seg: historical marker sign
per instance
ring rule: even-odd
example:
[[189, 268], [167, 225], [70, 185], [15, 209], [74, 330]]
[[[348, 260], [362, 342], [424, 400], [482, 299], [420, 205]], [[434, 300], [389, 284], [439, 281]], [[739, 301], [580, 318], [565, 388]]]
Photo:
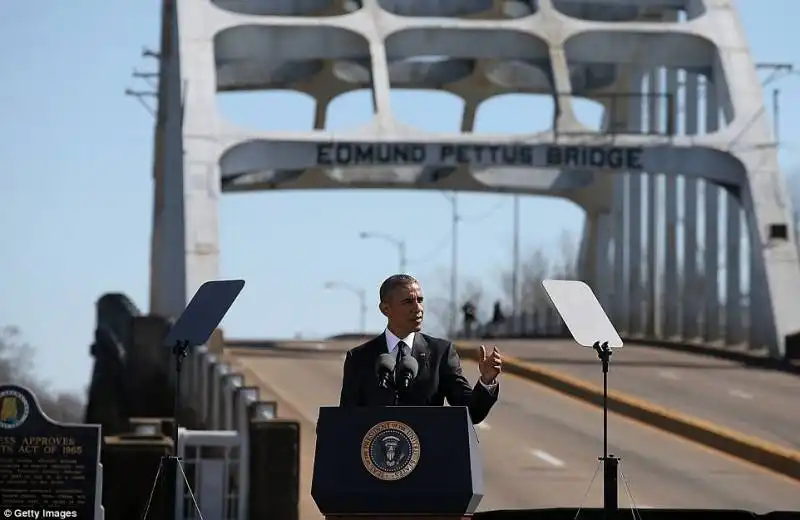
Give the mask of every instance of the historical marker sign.
[[95, 505], [101, 436], [100, 425], [68, 425], [55, 423], [44, 415], [32, 393], [24, 387], [13, 385], [1, 385], [0, 390], [0, 507], [6, 512], [38, 511], [41, 517], [92, 519], [95, 515]]

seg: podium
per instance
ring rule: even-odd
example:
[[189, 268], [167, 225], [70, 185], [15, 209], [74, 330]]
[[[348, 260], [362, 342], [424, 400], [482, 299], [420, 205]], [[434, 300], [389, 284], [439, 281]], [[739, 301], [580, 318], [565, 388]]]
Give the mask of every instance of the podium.
[[482, 463], [476, 434], [466, 407], [322, 407], [319, 414], [311, 496], [327, 520], [403, 518], [409, 520], [416, 518], [435, 519], [457, 519], [469, 517], [475, 512], [484, 492]]

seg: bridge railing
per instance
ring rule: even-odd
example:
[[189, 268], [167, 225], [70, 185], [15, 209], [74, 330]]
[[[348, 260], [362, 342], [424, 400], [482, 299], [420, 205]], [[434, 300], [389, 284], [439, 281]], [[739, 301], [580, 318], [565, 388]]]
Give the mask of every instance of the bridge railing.
[[[177, 482], [176, 518], [188, 520], [196, 517], [192, 496], [198, 501], [204, 516], [233, 520], [266, 517], [297, 518], [299, 500], [284, 500], [289, 496], [295, 496], [298, 483], [289, 478], [274, 482], [271, 475], [299, 475], [299, 423], [278, 419], [276, 399], [259, 388], [246, 385], [245, 378], [225, 362], [220, 334], [215, 345], [205, 345], [191, 351], [185, 362], [181, 379], [183, 403], [180, 418], [177, 452], [185, 460], [185, 472], [193, 493], [189, 493], [183, 480]], [[115, 491], [103, 495], [107, 520], [126, 519], [131, 513], [130, 505], [149, 493], [160, 456], [174, 449], [169, 439], [174, 427], [172, 420], [174, 360], [163, 342], [172, 322], [160, 317], [142, 315], [129, 299], [119, 294], [106, 294], [98, 300], [96, 336], [92, 349], [95, 362], [86, 417], [87, 422], [103, 425], [103, 455], [108, 461], [103, 483]], [[264, 492], [248, 493], [252, 483]]]
[[553, 308], [540, 308], [534, 311], [510, 316], [500, 323], [487, 322], [483, 323], [476, 323], [470, 328], [464, 326], [459, 332], [459, 336], [466, 339], [471, 338], [549, 338], [568, 337], [569, 333], [560, 317]]
[[132, 331], [131, 326], [133, 318], [141, 315], [138, 309], [124, 294], [110, 293], [99, 298], [96, 304], [96, 321], [95, 338], [90, 349], [94, 364], [85, 419], [87, 423], [102, 424], [106, 434], [115, 434], [129, 430], [128, 420], [130, 409], [127, 369]]
[[[269, 506], [264, 503], [265, 493], [250, 494], [251, 484], [276, 497], [292, 496], [297, 483], [290, 478], [270, 482], [265, 472], [266, 468], [263, 453], [268, 453], [266, 463], [272, 467], [268, 474], [298, 475], [299, 457], [299, 424], [285, 421], [277, 421], [277, 400], [259, 388], [246, 385], [244, 376], [227, 363], [221, 354], [212, 352], [207, 345], [194, 350], [187, 359], [181, 390], [187, 397], [187, 403], [204, 429], [192, 431], [182, 429], [179, 433], [179, 454], [194, 465], [190, 482], [196, 496], [201, 492], [207, 504], [201, 505], [204, 515], [234, 520], [244, 520], [264, 514], [271, 517], [296, 518], [299, 501], [268, 500]], [[195, 518], [191, 497], [183, 482], [178, 482], [177, 494], [184, 499], [178, 501], [176, 515], [181, 519]], [[275, 432], [286, 429], [293, 431], [294, 446], [275, 445]], [[216, 456], [203, 458], [197, 454], [209, 449], [216, 450]], [[216, 481], [222, 485], [204, 488]], [[274, 471], [281, 465], [286, 471]], [[269, 488], [262, 486], [266, 480]]]
[[[563, 321], [554, 309], [541, 307], [535, 311], [508, 316], [501, 323], [485, 322], [476, 322], [470, 328], [463, 324], [456, 334], [459, 339], [527, 339], [570, 338], [571, 336]], [[709, 345], [698, 339], [696, 342], [688, 342], [679, 338], [664, 338], [657, 335], [651, 337], [641, 336], [631, 337], [624, 331], [620, 331], [621, 338], [626, 341], [658, 347], [720, 357], [758, 366], [770, 364], [770, 360], [756, 352], [728, 345]], [[800, 347], [787, 348], [788, 365], [775, 365], [773, 361], [771, 366], [787, 366], [795, 370], [798, 365], [795, 360], [800, 359]], [[748, 314], [738, 324], [743, 330], [748, 331], [751, 325]], [[721, 316], [719, 322], [721, 327], [725, 327], [725, 317]], [[701, 317], [698, 321], [701, 327], [705, 324]]]

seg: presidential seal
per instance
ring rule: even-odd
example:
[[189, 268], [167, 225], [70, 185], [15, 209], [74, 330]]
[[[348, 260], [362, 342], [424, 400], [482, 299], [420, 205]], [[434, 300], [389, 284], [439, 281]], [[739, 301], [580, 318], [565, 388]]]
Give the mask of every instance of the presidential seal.
[[361, 447], [361, 454], [362, 462], [369, 473], [378, 479], [385, 481], [396, 481], [404, 478], [414, 471], [418, 464], [420, 457], [420, 441], [413, 429], [406, 424], [396, 421], [385, 421], [374, 426], [364, 436]]
[[26, 397], [21, 393], [15, 390], [5, 390], [0, 393], [0, 428], [5, 429], [13, 429], [18, 427], [28, 418], [30, 411], [30, 407]]

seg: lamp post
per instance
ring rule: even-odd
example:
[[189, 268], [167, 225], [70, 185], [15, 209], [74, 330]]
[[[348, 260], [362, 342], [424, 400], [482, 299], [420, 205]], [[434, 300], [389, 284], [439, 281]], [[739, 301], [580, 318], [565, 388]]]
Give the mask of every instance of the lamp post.
[[444, 194], [446, 198], [451, 205], [452, 212], [451, 213], [451, 270], [450, 293], [451, 305], [450, 330], [451, 336], [455, 336], [457, 331], [458, 301], [457, 287], [458, 281], [458, 232], [460, 217], [458, 211], [458, 201], [457, 194], [455, 191], [449, 194]]
[[512, 306], [514, 315], [518, 316], [520, 312], [520, 245], [520, 195], [514, 195], [513, 202], [513, 234], [512, 253], [513, 257], [512, 262]]
[[406, 251], [406, 242], [393, 236], [377, 232], [361, 232], [358, 236], [362, 239], [371, 239], [380, 240], [391, 243], [398, 249], [399, 261], [399, 273], [404, 274], [406, 271], [407, 262]]
[[342, 290], [356, 295], [359, 300], [359, 320], [360, 332], [366, 332], [366, 315], [367, 311], [366, 300], [366, 294], [365, 290], [343, 282], [332, 281], [325, 284], [325, 288], [329, 290]]

